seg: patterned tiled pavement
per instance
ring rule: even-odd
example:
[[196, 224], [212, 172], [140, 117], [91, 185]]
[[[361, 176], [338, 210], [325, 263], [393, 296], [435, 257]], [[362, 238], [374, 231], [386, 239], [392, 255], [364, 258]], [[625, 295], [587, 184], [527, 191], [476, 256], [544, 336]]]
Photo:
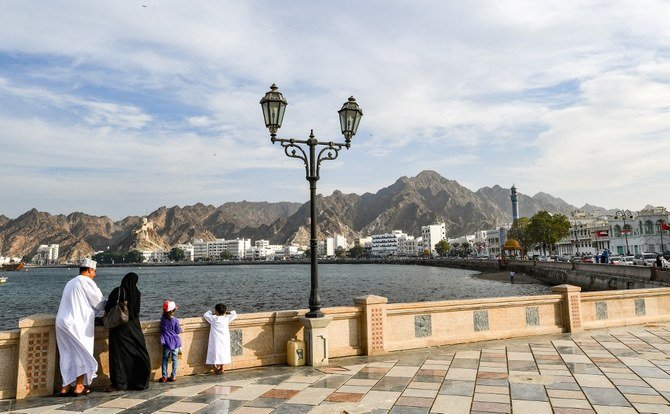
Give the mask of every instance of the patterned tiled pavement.
[[328, 413], [387, 413], [398, 414], [431, 413], [545, 413], [568, 414], [604, 413], [670, 413], [670, 324], [654, 324], [557, 336], [545, 336], [398, 352], [376, 357], [359, 357], [332, 359], [330, 366], [322, 368], [276, 366], [227, 372], [223, 376], [203, 375], [178, 378], [177, 382], [169, 384], [153, 383], [148, 391], [115, 393], [93, 392], [89, 397], [69, 398], [35, 398], [22, 401], [0, 400], [0, 412], [65, 414], [72, 413], [233, 413], [237, 414]]

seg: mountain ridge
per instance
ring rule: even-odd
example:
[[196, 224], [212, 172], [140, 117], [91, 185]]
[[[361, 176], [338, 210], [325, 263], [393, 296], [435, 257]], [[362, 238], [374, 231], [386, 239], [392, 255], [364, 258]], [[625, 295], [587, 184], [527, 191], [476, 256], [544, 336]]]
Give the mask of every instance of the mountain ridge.
[[[7, 256], [32, 256], [40, 244], [60, 243], [62, 261], [72, 261], [102, 250], [113, 251], [153, 245], [170, 246], [199, 239], [236, 238], [267, 239], [273, 244], [296, 243], [303, 246], [309, 246], [310, 203], [241, 201], [225, 203], [218, 207], [201, 203], [184, 206], [161, 206], [146, 216], [152, 227], [142, 232], [143, 216], [131, 216], [115, 221], [106, 216], [94, 216], [81, 212], [53, 215], [33, 208], [15, 219], [0, 215], [0, 252]], [[480, 188], [475, 192], [431, 170], [425, 170], [413, 177], [402, 176], [389, 186], [379, 189], [376, 193], [348, 194], [336, 190], [329, 196], [317, 195], [317, 238], [341, 234], [349, 239], [397, 230], [418, 236], [422, 225], [444, 222], [448, 236], [453, 237], [511, 222], [510, 190], [497, 185]], [[568, 215], [578, 208], [560, 199], [545, 193], [538, 193], [532, 197], [518, 192], [520, 216], [531, 216], [541, 210]], [[590, 211], [607, 210], [586, 204]]]

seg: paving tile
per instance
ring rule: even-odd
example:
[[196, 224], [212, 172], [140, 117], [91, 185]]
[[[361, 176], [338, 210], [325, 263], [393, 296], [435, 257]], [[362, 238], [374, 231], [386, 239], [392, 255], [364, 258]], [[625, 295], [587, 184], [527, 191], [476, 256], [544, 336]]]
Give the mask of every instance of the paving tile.
[[483, 402], [477, 401], [473, 401], [471, 411], [477, 411], [495, 413], [511, 413], [511, 407], [509, 403], [503, 404], [504, 403]]
[[309, 387], [299, 392], [286, 402], [286, 403], [317, 405], [323, 401], [328, 396], [335, 391], [335, 389], [329, 388], [317, 388]]
[[276, 408], [270, 413], [275, 414], [306, 414], [310, 412], [315, 407], [311, 405], [287, 404], [282, 404]]
[[592, 405], [609, 406], [614, 406], [627, 407], [631, 405], [617, 389], [604, 388], [582, 387], [582, 390]]
[[431, 390], [412, 388], [406, 388], [404, 392], [402, 392], [402, 397], [417, 397], [430, 398], [434, 399], [437, 396], [438, 390]]
[[371, 389], [379, 391], [403, 391], [410, 382], [412, 378], [404, 377], [385, 377], [378, 381], [377, 384]]
[[639, 413], [634, 408], [630, 407], [616, 407], [608, 406], [594, 405], [593, 407], [598, 414], [634, 414]]
[[227, 395], [240, 388], [236, 386], [233, 386], [213, 385], [215, 386], [213, 386], [208, 388], [204, 390], [200, 391], [200, 394], [212, 394], [223, 395]]
[[614, 388], [614, 386], [605, 375], [574, 374], [574, 377], [581, 387], [587, 387], [610, 388]]
[[428, 412], [428, 408], [419, 407], [397, 406], [393, 406], [389, 412], [387, 413], [390, 414], [427, 414]]
[[659, 395], [647, 395], [629, 394], [623, 393], [627, 400], [633, 403], [637, 402], [638, 403], [661, 404], [668, 404], [668, 400]]
[[161, 412], [176, 413], [194, 413], [199, 410], [206, 407], [209, 404], [196, 403], [182, 402], [180, 401], [163, 408], [160, 410]]
[[550, 398], [550, 402], [553, 408], [554, 407], [572, 408], [591, 409], [591, 404], [585, 399], [574, 399], [554, 398]]
[[479, 393], [475, 393], [474, 397], [474, 401], [489, 402], [504, 403], [509, 404], [511, 400], [509, 395], [503, 394], [497, 394]]
[[173, 404], [179, 401], [182, 397], [159, 397], [161, 396], [148, 400], [129, 408], [124, 411], [124, 414], [138, 414], [151, 413], [159, 411], [163, 408]]
[[395, 402], [395, 406], [402, 406], [421, 407], [430, 408], [433, 404], [433, 398], [409, 397], [404, 396], [400, 396]]
[[508, 395], [510, 391], [508, 387], [494, 386], [489, 386], [477, 385], [475, 389], [476, 393], [487, 393], [500, 394], [504, 394]]
[[357, 402], [363, 397], [364, 393], [357, 393], [337, 392], [333, 392], [324, 400], [332, 402]]
[[407, 388], [416, 388], [424, 390], [439, 390], [443, 383], [439, 382], [425, 382], [413, 380], [413, 381], [408, 384], [407, 383]]
[[547, 389], [547, 392], [550, 398], [558, 398], [577, 399], [581, 399], [585, 398], [584, 394], [581, 391], [565, 390]]
[[554, 409], [554, 413], [557, 414], [592, 414], [596, 412], [592, 409], [584, 409], [565, 407], [553, 407]]
[[271, 408], [276, 408], [280, 405], [286, 402], [286, 399], [272, 398], [258, 398], [254, 400], [245, 403], [245, 407]]
[[479, 360], [475, 359], [457, 358], [452, 361], [450, 367], [455, 368], [460, 368], [477, 369], [479, 365]]
[[473, 369], [454, 368], [450, 368], [446, 376], [447, 379], [456, 380], [467, 380], [472, 381], [476, 379], [477, 374], [477, 370]]
[[420, 367], [404, 366], [395, 366], [386, 373], [386, 377], [407, 377], [412, 378], [418, 371]]
[[227, 399], [238, 400], [253, 400], [259, 397], [266, 392], [274, 388], [273, 385], [254, 384], [250, 384], [233, 392], [223, 398]]
[[231, 413], [243, 405], [245, 401], [229, 400], [218, 400], [205, 407], [195, 413], [196, 414], [226, 414]]
[[657, 413], [670, 414], [670, 405], [653, 404], [639, 403], [633, 403], [634, 408], [641, 413]]
[[358, 406], [363, 408], [368, 407], [386, 409], [390, 409], [398, 398], [400, 397], [400, 392], [386, 391], [375, 391], [370, 391], [359, 401]]
[[377, 380], [363, 379], [350, 379], [344, 383], [343, 384], [350, 386], [366, 386], [371, 387], [375, 385], [378, 381]]
[[289, 399], [295, 395], [300, 391], [296, 390], [282, 389], [274, 388], [264, 393], [259, 397], [264, 398], [270, 398], [285, 399]]
[[271, 413], [274, 409], [275, 408], [266, 408], [252, 407], [248, 407], [244, 406], [246, 407], [242, 407], [235, 411], [236, 414], [267, 414]]
[[345, 385], [336, 390], [338, 391], [336, 392], [349, 393], [357, 393], [364, 394], [371, 390], [372, 386], [353, 386]]
[[296, 390], [300, 391], [311, 386], [313, 386], [313, 384], [303, 383], [295, 383], [285, 382], [275, 386], [275, 389], [279, 389]]
[[521, 400], [544, 401], [548, 401], [547, 393], [546, 392], [544, 386], [540, 385], [532, 384], [527, 384], [511, 383], [510, 388], [511, 396], [512, 400]]
[[472, 402], [472, 397], [450, 395], [438, 395], [435, 400], [430, 412], [432, 413], [451, 414], [469, 414]]
[[105, 402], [99, 405], [99, 407], [108, 408], [117, 408], [126, 409], [132, 407], [141, 403], [145, 401], [145, 400], [129, 398], [117, 398], [110, 401]]
[[512, 399], [512, 407], [515, 414], [552, 414], [553, 412], [551, 407], [548, 402], [536, 401], [530, 401], [516, 400]]
[[444, 395], [452, 395], [461, 396], [472, 397], [474, 393], [475, 383], [474, 381], [449, 380], [445, 380], [442, 385], [439, 391], [439, 394]]
[[210, 394], [199, 394], [190, 396], [183, 399], [182, 402], [188, 402], [197, 403], [210, 404], [222, 398], [222, 395]]
[[295, 375], [286, 380], [286, 382], [310, 383], [310, 384], [314, 383], [323, 377], [323, 375], [315, 375], [311, 376], [301, 375]]
[[659, 395], [656, 390], [648, 386], [618, 386], [619, 391], [625, 394], [631, 394], [652, 395]]
[[658, 391], [669, 392], [670, 392], [670, 380], [661, 379], [653, 378], [645, 378], [646, 382]]

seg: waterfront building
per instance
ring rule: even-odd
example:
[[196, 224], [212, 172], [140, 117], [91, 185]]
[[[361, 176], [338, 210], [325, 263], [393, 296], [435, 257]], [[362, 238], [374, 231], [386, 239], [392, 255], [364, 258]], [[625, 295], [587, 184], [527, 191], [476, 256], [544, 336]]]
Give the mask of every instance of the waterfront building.
[[349, 246], [346, 237], [342, 235], [336, 235], [333, 237], [334, 241], [334, 245], [336, 249], [341, 248], [347, 250]]
[[665, 207], [649, 207], [637, 212], [632, 212], [633, 218], [626, 217], [626, 224], [623, 223], [623, 217], [617, 216], [610, 217], [611, 239], [610, 243], [612, 252], [618, 254], [626, 254], [628, 249], [631, 254], [650, 252], [660, 253], [670, 249], [668, 241], [670, 241], [670, 231], [666, 230], [662, 230], [663, 224], [670, 223], [670, 217], [668, 212]]
[[479, 257], [484, 257], [488, 256], [487, 242], [486, 231], [484, 230], [479, 230], [474, 233], [474, 238], [472, 241], [472, 246], [475, 252], [475, 255]]
[[398, 239], [401, 237], [408, 237], [405, 233], [400, 230], [394, 230], [390, 233], [372, 235], [371, 255], [374, 257], [381, 257], [394, 256], [398, 254]]
[[318, 242], [317, 247], [317, 255], [323, 257], [334, 257], [336, 249], [335, 244], [335, 238], [326, 238], [326, 239]]
[[169, 262], [169, 250], [146, 250], [140, 252], [144, 258], [144, 262], [149, 263], [162, 263]]
[[421, 227], [421, 230], [423, 242], [423, 248], [424, 252], [429, 252], [427, 253], [432, 254], [437, 243], [442, 240], [446, 240], [446, 227], [445, 223], [440, 223]]
[[37, 265], [47, 265], [56, 263], [59, 255], [59, 244], [50, 244], [48, 245], [40, 245], [37, 250], [31, 261]]
[[181, 249], [184, 253], [184, 261], [194, 261], [195, 257], [195, 250], [194, 246], [190, 243], [185, 243], [187, 244], [178, 244], [173, 247], [175, 247]]
[[238, 238], [234, 240], [225, 240], [225, 250], [231, 254], [234, 259], [241, 259], [245, 258], [245, 252], [250, 248], [251, 244], [251, 239]]
[[501, 255], [502, 248], [506, 240], [507, 232], [511, 226], [501, 226], [495, 229], [486, 230], [486, 248], [487, 252], [486, 256], [496, 257]]
[[422, 249], [420, 244], [421, 238], [416, 239], [416, 237], [405, 234], [401, 234], [398, 238], [398, 243], [397, 256], [406, 256], [413, 257], [417, 256]]
[[193, 246], [194, 251], [193, 256], [193, 260], [203, 260], [208, 258], [208, 247], [207, 244], [209, 243], [201, 239], [198, 239], [194, 241]]

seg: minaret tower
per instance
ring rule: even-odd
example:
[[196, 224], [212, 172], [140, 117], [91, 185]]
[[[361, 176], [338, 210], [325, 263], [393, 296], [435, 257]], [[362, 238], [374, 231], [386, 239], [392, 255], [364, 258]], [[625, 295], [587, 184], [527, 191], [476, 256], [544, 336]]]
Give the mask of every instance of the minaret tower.
[[514, 185], [511, 188], [511, 196], [510, 196], [512, 204], [512, 213], [513, 221], [516, 221], [519, 217], [518, 202], [518, 198], [516, 188]]

